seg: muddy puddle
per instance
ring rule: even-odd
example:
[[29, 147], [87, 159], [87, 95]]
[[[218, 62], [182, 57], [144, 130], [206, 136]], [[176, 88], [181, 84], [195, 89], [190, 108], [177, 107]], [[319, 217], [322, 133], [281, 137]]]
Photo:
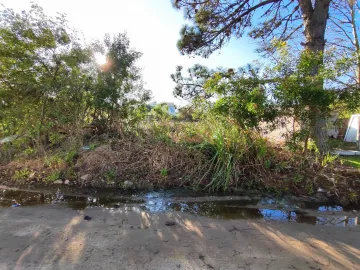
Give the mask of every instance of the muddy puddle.
[[168, 212], [173, 211], [178, 212], [182, 212], [219, 219], [247, 219], [304, 223], [314, 225], [328, 225], [344, 227], [359, 225], [358, 210], [352, 209], [346, 209], [337, 205], [322, 205], [314, 203], [304, 202], [292, 202], [291, 200], [256, 197], [240, 196], [196, 196], [185, 191], [178, 191], [152, 192], [141, 194], [133, 194], [127, 195], [112, 193], [96, 193], [89, 195], [76, 195], [66, 194], [59, 190], [55, 192], [44, 192], [4, 189], [0, 189], [0, 207], [23, 207], [50, 204], [58, 204], [71, 209], [78, 210], [94, 207], [101, 207], [110, 211], [116, 211], [121, 208], [127, 211]]

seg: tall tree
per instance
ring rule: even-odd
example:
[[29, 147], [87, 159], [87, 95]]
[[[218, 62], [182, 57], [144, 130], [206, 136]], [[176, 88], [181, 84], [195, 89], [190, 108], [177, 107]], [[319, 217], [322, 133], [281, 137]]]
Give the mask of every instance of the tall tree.
[[[67, 28], [65, 16], [61, 15], [55, 18], [51, 18], [45, 15], [41, 7], [34, 4], [29, 12], [16, 13], [10, 9], [2, 10], [0, 16], [0, 103], [3, 108], [0, 113], [4, 126], [8, 126], [4, 132], [13, 133], [33, 133], [37, 133], [39, 142], [40, 134], [47, 128], [55, 122], [61, 122], [65, 119], [65, 115], [73, 111], [65, 112], [64, 108], [69, 104], [68, 100], [76, 94], [83, 85], [84, 73], [81, 65], [89, 62], [91, 52], [80, 45], [75, 35]], [[66, 96], [60, 106], [57, 102], [61, 96]], [[62, 112], [54, 116], [57, 104]], [[4, 119], [5, 115], [9, 119]]]
[[[175, 8], [184, 10], [186, 18], [192, 21], [192, 25], [185, 25], [181, 31], [181, 38], [178, 43], [178, 48], [182, 53], [190, 55], [194, 54], [206, 57], [215, 51], [223, 47], [232, 36], [239, 38], [247, 32], [252, 38], [269, 39], [275, 37], [284, 41], [294, 39], [296, 41], [299, 36], [299, 30], [303, 29], [304, 33], [304, 41], [301, 43], [305, 49], [317, 54], [323, 54], [325, 47], [325, 32], [328, 19], [330, 5], [335, 1], [329, 0], [300, 0], [296, 1], [288, 0], [236, 0], [232, 1], [220, 0], [173, 0]], [[319, 109], [315, 107], [310, 109], [314, 112], [315, 118], [312, 124], [314, 138], [319, 149], [323, 153], [328, 151], [325, 114], [324, 116]], [[315, 76], [318, 72], [319, 67], [315, 64], [312, 68], [312, 74]]]
[[93, 118], [110, 127], [115, 119], [121, 120], [126, 118], [131, 110], [137, 105], [142, 104], [150, 99], [150, 91], [144, 88], [140, 71], [141, 71], [136, 65], [136, 61], [143, 55], [130, 47], [130, 42], [126, 34], [119, 34], [115, 36], [106, 35], [103, 44], [98, 43], [97, 50], [102, 51], [106, 56], [106, 63], [98, 67], [96, 81], [92, 91], [92, 98], [91, 105], [94, 109]]

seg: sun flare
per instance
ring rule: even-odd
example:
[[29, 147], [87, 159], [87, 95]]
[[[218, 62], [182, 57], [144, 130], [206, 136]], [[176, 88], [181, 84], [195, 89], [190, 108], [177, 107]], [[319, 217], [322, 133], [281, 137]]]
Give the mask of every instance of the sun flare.
[[96, 54], [95, 55], [95, 59], [97, 64], [102, 65], [106, 64], [107, 60], [105, 55], [98, 53]]

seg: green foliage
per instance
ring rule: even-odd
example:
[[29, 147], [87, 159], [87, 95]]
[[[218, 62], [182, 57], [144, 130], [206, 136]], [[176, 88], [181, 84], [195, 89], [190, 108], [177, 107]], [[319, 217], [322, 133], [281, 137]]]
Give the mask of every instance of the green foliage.
[[23, 152], [26, 156], [30, 156], [31, 155], [35, 152], [33, 148], [29, 147], [27, 147]]
[[46, 156], [45, 158], [45, 162], [44, 160], [45, 165], [51, 168], [57, 168], [63, 166], [65, 162], [63, 158], [60, 154], [54, 154], [56, 155]]
[[[147, 119], [149, 113], [150, 107], [151, 106], [139, 103], [135, 106], [129, 106], [128, 109], [128, 113], [129, 111], [127, 118], [122, 120], [126, 125], [125, 128], [126, 131], [133, 131], [137, 129], [143, 120]], [[145, 103], [145, 98], [144, 101]]]
[[284, 40], [289, 39], [299, 31], [302, 22], [298, 19], [302, 17], [299, 1], [265, 1], [255, 0], [251, 1], [247, 0], [237, 1], [215, 0], [201, 1], [173, 0], [174, 7], [184, 12], [188, 23], [181, 28], [180, 33], [180, 39], [177, 44], [178, 48], [181, 53], [189, 55], [199, 55], [204, 57], [208, 57], [214, 52], [221, 49], [232, 37], [239, 38], [248, 33], [252, 38], [262, 40], [265, 44], [275, 36]]
[[180, 120], [189, 122], [197, 120], [196, 119], [194, 112], [195, 114], [195, 109], [193, 105], [191, 104], [186, 106], [178, 108], [178, 114], [177, 119]]
[[305, 189], [308, 195], [312, 195], [314, 192], [314, 187], [313, 183], [308, 181], [305, 185]]
[[177, 66], [174, 74], [171, 74], [171, 78], [176, 85], [174, 89], [174, 96], [183, 98], [187, 100], [197, 98], [199, 97], [207, 99], [213, 96], [213, 94], [206, 92], [203, 87], [207, 80], [211, 78], [211, 76], [216, 72], [213, 70], [211, 70], [199, 64], [195, 64], [195, 65], [187, 70], [189, 76], [184, 76], [182, 70], [183, 72], [183, 66]]
[[167, 177], [168, 175], [168, 170], [166, 168], [162, 168], [160, 172], [160, 175], [163, 177]]
[[[5, 9], [0, 12], [0, 72], [1, 79], [0, 86], [0, 137], [14, 134], [21, 135], [18, 140], [20, 152], [31, 147], [39, 154], [44, 154], [46, 150], [65, 144], [73, 138], [79, 137], [82, 133], [81, 127], [92, 122], [97, 126], [97, 132], [114, 131], [119, 132], [116, 127], [133, 126], [144, 118], [145, 102], [149, 100], [150, 94], [149, 90], [144, 89], [141, 77], [141, 70], [135, 65], [141, 54], [130, 47], [130, 42], [125, 34], [119, 34], [113, 37], [106, 35], [104, 41], [88, 46], [68, 27], [65, 16], [61, 14], [55, 17], [48, 17], [39, 6], [33, 4], [31, 10], [17, 13], [10, 9]], [[97, 52], [105, 54], [108, 62], [100, 67], [94, 60], [94, 56]], [[122, 125], [115, 126], [115, 122]]]
[[65, 140], [66, 136], [62, 134], [60, 134], [56, 132], [53, 132], [49, 134], [49, 141], [51, 146], [58, 145]]
[[337, 101], [337, 93], [330, 82], [336, 79], [339, 71], [335, 67], [329, 70], [329, 64], [331, 66], [332, 52], [320, 53], [314, 53], [308, 50], [297, 53], [292, 52], [287, 44], [283, 42], [275, 41], [272, 44], [274, 51], [274, 61], [265, 70], [264, 76], [268, 82], [267, 87], [278, 109], [279, 116], [292, 118], [301, 125], [301, 129], [297, 131], [294, 129], [288, 138], [288, 144], [291, 149], [307, 151], [309, 139], [313, 139], [316, 143], [317, 149], [323, 153], [326, 143], [319, 139], [319, 131], [316, 127], [318, 120], [327, 118], [331, 110], [332, 105]]
[[15, 171], [13, 177], [14, 180], [25, 180], [30, 176], [31, 172], [28, 168], [26, 168], [24, 169]]
[[[313, 140], [309, 140], [308, 145], [308, 150], [313, 152], [318, 155], [320, 154], [320, 153], [314, 141]], [[330, 153], [326, 154], [329, 155], [329, 154]]]
[[61, 172], [59, 170], [56, 170], [52, 171], [49, 175], [48, 174], [47, 181], [52, 182], [53, 182], [57, 180], [61, 179]]
[[169, 113], [169, 108], [167, 104], [158, 104], [151, 109], [150, 114], [151, 118], [156, 121], [166, 121], [172, 118], [170, 114]]
[[[337, 70], [328, 71], [324, 59], [324, 55], [321, 53], [316, 54], [309, 51], [304, 51], [299, 55], [292, 53], [286, 43], [274, 43], [276, 50], [276, 63], [267, 70], [267, 77], [272, 79], [272, 91], [278, 105], [282, 108], [283, 114], [287, 113], [306, 123], [314, 119], [315, 115], [323, 114], [325, 117], [329, 112], [330, 106], [335, 100], [335, 93], [330, 89], [324, 89], [323, 82], [333, 78]], [[314, 69], [318, 72], [314, 75]], [[329, 56], [326, 56], [326, 60]]]
[[332, 164], [338, 159], [338, 155], [333, 155], [329, 153], [325, 155], [322, 158], [321, 163], [322, 167], [324, 167], [328, 166]]
[[106, 35], [103, 44], [96, 44], [96, 50], [106, 53], [107, 63], [98, 68], [96, 79], [90, 91], [91, 97], [89, 104], [94, 108], [94, 112], [93, 116], [95, 120], [104, 122], [108, 126], [112, 125], [116, 118], [121, 119], [127, 119], [133, 112], [137, 113], [138, 108], [150, 99], [150, 92], [144, 88], [141, 79], [140, 69], [135, 64], [137, 60], [141, 57], [141, 53], [131, 48], [130, 47], [130, 42], [126, 34], [119, 34], [115, 36]]
[[104, 175], [105, 179], [106, 182], [109, 183], [113, 182], [116, 176], [116, 174], [115, 170], [111, 169], [108, 169], [105, 173]]
[[295, 174], [294, 179], [293, 177], [293, 181], [295, 184], [299, 184], [303, 182], [304, 178], [304, 176], [300, 174]]
[[357, 192], [353, 191], [350, 192], [348, 198], [349, 196], [349, 201], [350, 201], [356, 204], [357, 203], [358, 203], [359, 198], [359, 194]]
[[198, 133], [203, 142], [192, 147], [198, 148], [208, 156], [211, 164], [211, 179], [206, 188], [213, 191], [227, 190], [229, 186], [234, 184], [239, 177], [243, 174], [242, 170], [242, 166], [246, 166], [249, 164], [258, 163], [265, 167], [270, 162], [269, 158], [271, 155], [267, 147], [265, 140], [261, 138], [254, 132], [244, 130], [234, 125], [229, 125], [229, 122], [221, 117], [209, 117], [198, 126]]
[[90, 150], [94, 150], [96, 148], [96, 144], [93, 143], [89, 145]]
[[271, 160], [265, 160], [264, 164], [266, 169], [270, 169], [271, 167]]
[[[39, 6], [33, 5], [31, 11], [18, 14], [7, 8], [0, 13], [0, 37], [2, 41], [0, 45], [0, 73], [2, 78], [0, 90], [0, 122], [4, 133], [11, 133], [26, 134], [37, 137], [37, 145], [43, 144], [42, 136], [49, 132], [52, 127], [70, 122], [76, 117], [75, 113], [79, 113], [79, 100], [84, 93], [80, 91], [84, 83], [85, 73], [81, 65], [90, 62], [89, 51], [78, 43], [75, 35], [67, 28], [65, 16], [61, 15], [55, 18], [47, 17]], [[56, 141], [55, 135], [51, 138]]]
[[[221, 69], [213, 70], [208, 70], [200, 65], [196, 65], [190, 69], [187, 77], [184, 77], [179, 66], [176, 73], [171, 76], [177, 84], [175, 88], [176, 95], [186, 98], [191, 98], [193, 102], [192, 106], [196, 107], [193, 111], [191, 116], [196, 118], [196, 114], [199, 114], [199, 108], [202, 114], [206, 114], [210, 112], [225, 117], [229, 117], [243, 130], [257, 128], [261, 121], [272, 121], [277, 114], [275, 105], [268, 97], [266, 86], [267, 81], [262, 78], [259, 73], [260, 70], [255, 66], [250, 65], [237, 71], [232, 69], [226, 70]], [[211, 97], [216, 99], [209, 101]]]
[[261, 80], [253, 67], [250, 66], [245, 69], [241, 69], [236, 73], [231, 69], [226, 72], [218, 72], [213, 75], [211, 79], [207, 80], [204, 87], [207, 92], [216, 93], [218, 97], [212, 108], [215, 113], [226, 117], [230, 117], [243, 129], [254, 128], [259, 126], [260, 121], [272, 121], [276, 115], [276, 111], [271, 101], [267, 99], [266, 89], [263, 81]]
[[64, 159], [66, 163], [71, 165], [75, 160], [78, 154], [76, 150], [72, 150], [70, 151], [65, 153], [65, 155]]

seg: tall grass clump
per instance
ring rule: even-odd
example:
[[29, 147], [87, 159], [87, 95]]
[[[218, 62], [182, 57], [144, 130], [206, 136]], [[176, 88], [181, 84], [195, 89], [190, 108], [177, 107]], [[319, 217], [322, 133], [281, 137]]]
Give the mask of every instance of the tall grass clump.
[[198, 133], [201, 138], [202, 142], [193, 147], [201, 150], [209, 158], [209, 168], [205, 176], [203, 175], [202, 181], [207, 178], [208, 182], [205, 187], [211, 191], [226, 191], [230, 186], [250, 184], [245, 180], [251, 177], [251, 182], [255, 179], [261, 179], [265, 171], [266, 164], [268, 164], [269, 152], [265, 139], [261, 138], [255, 131], [244, 130], [234, 125], [225, 120], [217, 118], [203, 120], [203, 121], [197, 125]]

